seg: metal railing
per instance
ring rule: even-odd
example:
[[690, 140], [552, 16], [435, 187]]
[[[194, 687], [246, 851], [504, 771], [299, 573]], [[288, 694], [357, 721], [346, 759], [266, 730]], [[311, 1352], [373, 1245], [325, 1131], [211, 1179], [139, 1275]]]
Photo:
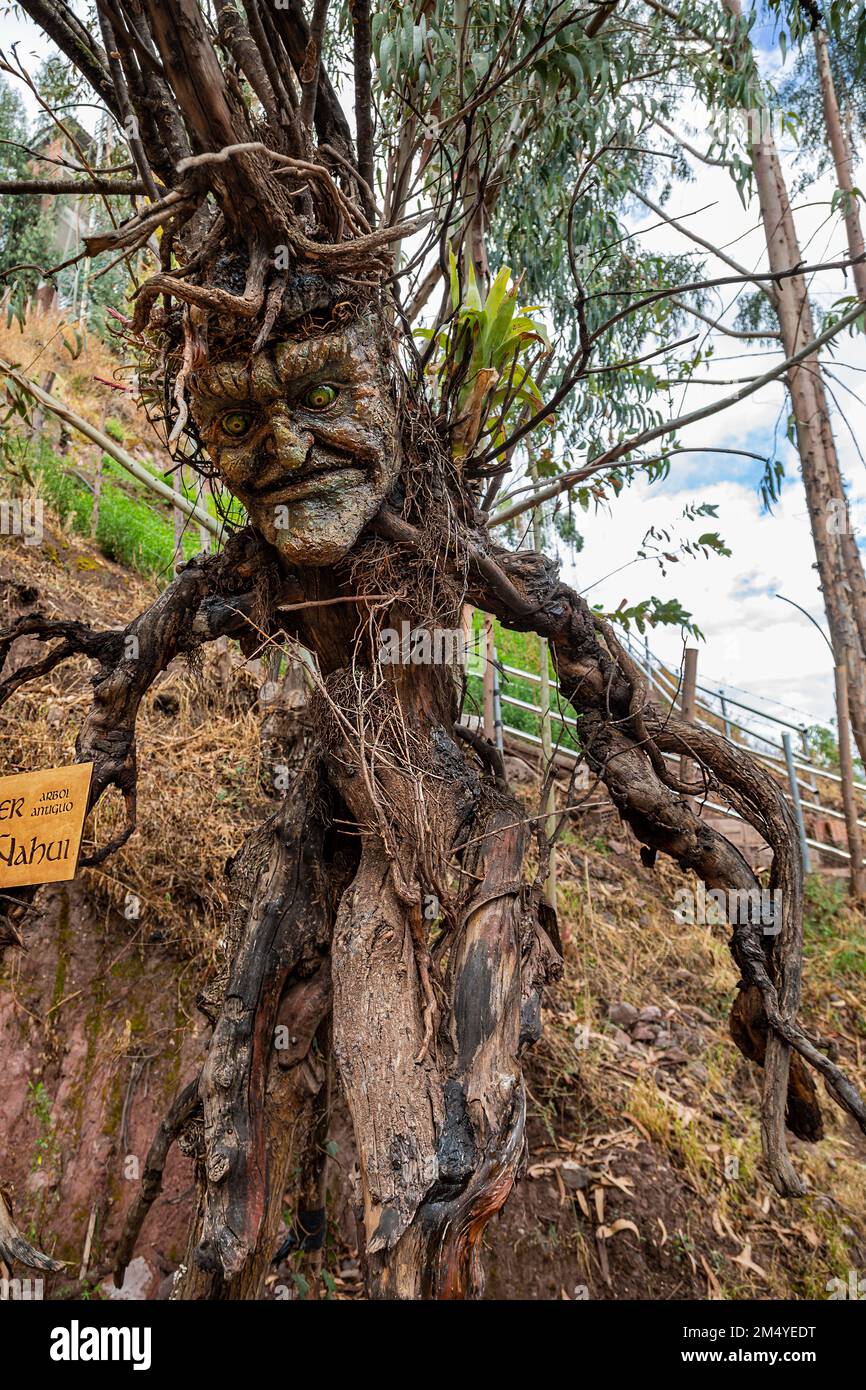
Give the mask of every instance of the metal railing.
[[[812, 819], [816, 816], [845, 822], [844, 812], [835, 805], [822, 804], [818, 783], [822, 781], [837, 789], [842, 781], [841, 775], [810, 760], [806, 724], [797, 724], [757, 707], [760, 697], [750, 695], [751, 704], [703, 684], [696, 684], [696, 722], [744, 750], [788, 785], [784, 796]], [[653, 694], [674, 707], [680, 699], [680, 676], [652, 653], [647, 642], [640, 648], [625, 632], [619, 636], [635, 662], [642, 668]], [[539, 734], [502, 723], [502, 733], [511, 745], [523, 743], [535, 751], [542, 747], [542, 708], [531, 701], [508, 693], [506, 684], [498, 690], [500, 704], [533, 714], [538, 722]], [[551, 722], [563, 729], [578, 729], [578, 721], [555, 707], [556, 699], [566, 702], [557, 683], [551, 676], [550, 689], [552, 704], [549, 714]], [[803, 831], [803, 844], [808, 868], [808, 848], [847, 861], [851, 859], [848, 850], [836, 844], [822, 842]], [[540, 687], [541, 675], [497, 661], [497, 674], [506, 683], [509, 677]], [[765, 732], [730, 716], [729, 706], [750, 714], [764, 722]], [[801, 756], [786, 756], [785, 741], [793, 733], [801, 736]], [[706, 809], [742, 820], [733, 809], [704, 800]], [[567, 762], [580, 762], [580, 755], [561, 745], [556, 748], [557, 756]], [[866, 793], [866, 783], [854, 781], [855, 792]], [[678, 755], [665, 755], [670, 761], [679, 763]], [[774, 727], [783, 732], [775, 738], [771, 735]], [[857, 824], [866, 831], [866, 818]], [[707, 699], [718, 702], [714, 708]], [[809, 797], [800, 797], [800, 789]], [[755, 747], [752, 740], [764, 746]]]

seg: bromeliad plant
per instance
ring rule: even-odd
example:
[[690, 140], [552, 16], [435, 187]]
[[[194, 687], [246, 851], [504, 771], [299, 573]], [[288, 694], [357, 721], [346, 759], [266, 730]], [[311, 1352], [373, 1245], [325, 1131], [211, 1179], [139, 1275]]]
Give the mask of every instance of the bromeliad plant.
[[442, 417], [449, 423], [452, 458], [465, 462], [480, 442], [497, 447], [504, 443], [512, 425], [528, 406], [533, 411], [542, 405], [542, 396], [532, 372], [550, 352], [550, 342], [537, 305], [519, 306], [518, 297], [522, 277], [513, 278], [511, 268], [504, 265], [495, 277], [486, 296], [482, 297], [471, 262], [467, 261], [466, 289], [462, 294], [457, 259], [450, 253], [451, 317], [441, 329], [417, 328], [416, 337], [427, 341], [426, 373]]

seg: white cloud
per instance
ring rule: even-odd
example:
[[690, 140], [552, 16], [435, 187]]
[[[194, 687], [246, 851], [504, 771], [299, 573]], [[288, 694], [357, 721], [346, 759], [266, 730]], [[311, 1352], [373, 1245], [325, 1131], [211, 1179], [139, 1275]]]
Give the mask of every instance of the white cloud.
[[[688, 559], [669, 566], [665, 577], [653, 561], [638, 562], [596, 585], [595, 581], [631, 560], [650, 526], [668, 527], [696, 497], [694, 489], [662, 492], [642, 480], [621, 494], [609, 516], [587, 519], [582, 529], [586, 543], [568, 577], [581, 590], [593, 584], [587, 600], [613, 610], [625, 599], [631, 603], [648, 596], [679, 598], [705, 633], [706, 641], [699, 644], [699, 682], [712, 686], [738, 687], [793, 706], [800, 712], [791, 721], [827, 720], [832, 712], [832, 670], [826, 645], [807, 619], [773, 596], [779, 591], [824, 621], [811, 559], [811, 541], [801, 485], [791, 482], [774, 516], [761, 516], [753, 488], [728, 481], [711, 482], [701, 489], [701, 499], [719, 506], [719, 520], [701, 523], [707, 529], [718, 529], [732, 551], [731, 558]], [[650, 632], [650, 646], [665, 661], [679, 666], [682, 644], [678, 630], [658, 627]], [[695, 523], [682, 522], [676, 527], [680, 535], [699, 535]]]
[[[749, 449], [767, 455], [775, 452], [787, 465], [782, 500], [772, 516], [762, 515], [755, 487], [741, 483], [743, 462], [722, 454], [689, 454], [673, 459], [669, 483], [651, 487], [643, 482], [622, 493], [610, 513], [577, 519], [586, 541], [574, 572], [580, 588], [630, 560], [649, 526], [670, 527], [688, 501], [717, 503], [720, 521], [706, 523], [706, 530], [718, 529], [733, 552], [731, 558], [673, 564], [666, 579], [650, 563], [637, 564], [594, 588], [589, 598], [611, 608], [653, 594], [679, 598], [707, 635], [699, 657], [699, 678], [708, 684], [727, 683], [796, 707], [805, 716], [826, 722], [833, 716], [832, 662], [825, 644], [807, 619], [773, 596], [778, 591], [805, 607], [823, 626], [824, 614], [797, 455], [785, 438], [787, 405], [782, 383], [772, 383], [729, 410], [683, 430], [679, 442], [693, 448]], [[744, 208], [726, 170], [692, 161], [696, 182], [675, 185], [664, 210], [704, 239], [719, 246], [750, 271], [766, 265], [766, 250], [757, 199]], [[840, 462], [848, 484], [854, 522], [866, 530], [866, 472], [853, 441], [866, 439], [866, 405], [863, 400], [866, 337], [843, 337], [828, 363], [843, 385], [828, 381], [850, 425], [850, 432], [835, 408], [833, 422]], [[840, 219], [826, 220], [835, 183], [827, 177], [810, 188], [795, 213], [801, 247], [808, 262], [845, 258], [848, 252]], [[777, 357], [763, 355], [750, 343], [707, 332], [717, 351], [703, 373], [712, 378], [747, 377], [767, 369]], [[640, 241], [648, 250], [683, 253], [691, 243], [647, 209], [635, 208], [630, 226], [649, 229]], [[737, 387], [702, 385], [697, 377], [687, 388], [675, 390], [669, 415], [682, 414], [735, 391]], [[854, 287], [837, 270], [812, 277], [813, 301], [825, 308]], [[706, 148], [707, 115], [696, 105], [683, 112], [678, 127], [697, 148]], [[678, 664], [681, 643], [675, 631], [656, 629], [650, 642], [662, 657]], [[730, 324], [738, 286], [720, 291], [719, 306]], [[794, 148], [780, 146], [788, 186], [795, 181]], [[729, 273], [718, 260], [703, 252], [708, 277]]]

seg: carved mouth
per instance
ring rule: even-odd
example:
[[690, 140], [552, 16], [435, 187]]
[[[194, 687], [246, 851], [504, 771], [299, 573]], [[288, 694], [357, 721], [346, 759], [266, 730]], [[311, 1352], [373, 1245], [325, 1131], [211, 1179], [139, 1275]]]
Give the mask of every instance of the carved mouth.
[[353, 487], [366, 479], [366, 471], [356, 466], [341, 466], [304, 472], [301, 476], [292, 473], [266, 489], [250, 494], [249, 502], [257, 508], [297, 502], [325, 491], [330, 491], [338, 481], [342, 487]]
[[247, 489], [249, 502], [256, 506], [295, 502], [324, 490], [331, 490], [338, 479], [347, 487], [355, 486], [366, 478], [366, 470], [360, 460], [350, 454], [342, 455], [336, 450], [321, 451], [313, 448], [308, 455], [303, 468], [287, 473], [272, 483], [257, 489]]

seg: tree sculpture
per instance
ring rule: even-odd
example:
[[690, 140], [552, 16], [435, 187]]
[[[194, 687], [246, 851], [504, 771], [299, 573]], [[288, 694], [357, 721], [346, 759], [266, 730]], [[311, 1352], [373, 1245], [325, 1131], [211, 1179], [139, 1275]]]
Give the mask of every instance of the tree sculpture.
[[[774, 779], [720, 737], [659, 712], [610, 626], [563, 582], [545, 555], [496, 546], [481, 502], [518, 440], [555, 409], [588, 366], [593, 346], [577, 288], [582, 343], [554, 391], [536, 403], [515, 348], [483, 361], [471, 316], [460, 312], [484, 277], [484, 104], [535, 52], [565, 32], [595, 35], [613, 6], [582, 12], [550, 3], [529, 33], [526, 6], [516, 5], [484, 81], [451, 94], [452, 110], [439, 109], [441, 177], [435, 186], [437, 266], [457, 280], [423, 356], [415, 351], [401, 303], [394, 255], [417, 267], [425, 212], [406, 218], [412, 160], [431, 136], [407, 106], [404, 148], [389, 165], [386, 214], [375, 205], [369, 3], [350, 4], [356, 131], [354, 139], [320, 56], [342, 41], [338, 15], [329, 33], [326, 0], [316, 0], [309, 24], [298, 0], [270, 7], [255, 0], [98, 0], [103, 49], [60, 0], [25, 0], [25, 8], [83, 74], [126, 131], [147, 199], [129, 219], [89, 239], [90, 255], [141, 248], [159, 228], [160, 269], [139, 285], [126, 335], [170, 438], [218, 476], [247, 510], [248, 524], [231, 532], [221, 553], [189, 562], [150, 608], [120, 633], [30, 618], [5, 635], [58, 639], [44, 658], [5, 680], [2, 696], [76, 652], [96, 661], [93, 705], [78, 737], [77, 758], [94, 762], [91, 805], [112, 787], [126, 798], [127, 826], [89, 861], [100, 862], [134, 830], [136, 787], [135, 719], [143, 695], [172, 659], [226, 633], [248, 650], [298, 641], [318, 658], [312, 745], [278, 809], [227, 864], [229, 911], [222, 968], [199, 999], [214, 1028], [202, 1074], [179, 1096], [157, 1135], [117, 1259], [125, 1266], [174, 1139], [194, 1158], [200, 1198], [176, 1297], [256, 1298], [274, 1250], [289, 1170], [300, 1174], [293, 1204], [299, 1241], [321, 1230], [317, 1145], [331, 1053], [351, 1114], [361, 1167], [357, 1203], [369, 1295], [383, 1298], [465, 1298], [480, 1291], [479, 1243], [486, 1224], [507, 1199], [524, 1152], [525, 1097], [520, 1055], [539, 1035], [543, 987], [560, 969], [555, 917], [523, 872], [531, 825], [507, 787], [496, 749], [458, 723], [461, 690], [451, 665], [383, 661], [384, 629], [458, 630], [465, 602], [549, 640], [561, 688], [574, 707], [583, 756], [652, 860], [661, 851], [717, 889], [752, 891], [759, 884], [740, 852], [701, 819], [693, 797], [722, 796], [771, 844], [784, 918], [769, 931], [759, 920], [734, 924], [731, 947], [742, 978], [731, 1021], [737, 1045], [763, 1069], [763, 1147], [778, 1191], [801, 1191], [785, 1147], [785, 1124], [805, 1139], [821, 1135], [821, 1117], [807, 1061], [865, 1130], [866, 1108], [844, 1076], [799, 1026], [802, 874], [791, 817]], [[664, 755], [687, 755], [699, 775], [682, 783]], [[510, 322], [517, 292], [504, 278], [494, 288]], [[277, 1025], [288, 1025], [289, 1048], [272, 1047]], [[16, 1236], [17, 1259], [43, 1259]], [[457, 35], [469, 14], [455, 4]], [[13, 906], [7, 932], [20, 934]]]

